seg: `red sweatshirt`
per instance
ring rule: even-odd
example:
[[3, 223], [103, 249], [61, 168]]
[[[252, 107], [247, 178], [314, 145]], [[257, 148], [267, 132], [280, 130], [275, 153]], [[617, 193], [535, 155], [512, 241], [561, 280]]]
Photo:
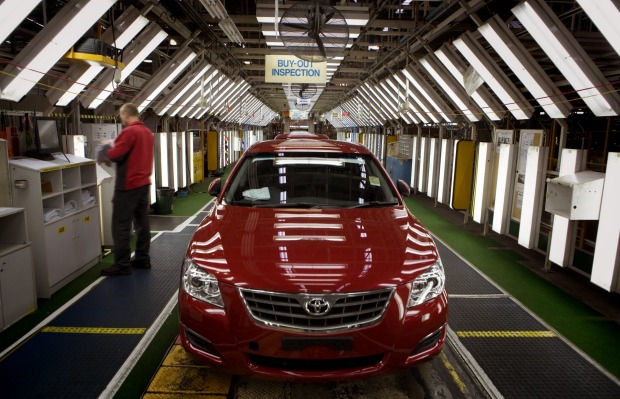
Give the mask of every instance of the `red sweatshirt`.
[[130, 190], [151, 184], [151, 177], [153, 169], [154, 149], [154, 137], [152, 132], [146, 127], [142, 121], [137, 121], [124, 128], [114, 142], [114, 146], [107, 151], [107, 155], [109, 159], [116, 163], [117, 172], [115, 190]]

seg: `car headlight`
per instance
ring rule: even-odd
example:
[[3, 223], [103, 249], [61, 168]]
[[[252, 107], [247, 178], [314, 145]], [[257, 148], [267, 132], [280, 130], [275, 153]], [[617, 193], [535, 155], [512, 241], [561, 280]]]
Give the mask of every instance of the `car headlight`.
[[428, 270], [413, 281], [409, 283], [410, 289], [410, 295], [408, 303], [408, 307], [414, 307], [437, 297], [443, 293], [445, 286], [445, 273], [441, 261], [438, 259]]
[[198, 266], [190, 259], [186, 258], [184, 263], [183, 280], [183, 286], [185, 291], [192, 297], [219, 307], [224, 307], [217, 279], [210, 273], [209, 273]]

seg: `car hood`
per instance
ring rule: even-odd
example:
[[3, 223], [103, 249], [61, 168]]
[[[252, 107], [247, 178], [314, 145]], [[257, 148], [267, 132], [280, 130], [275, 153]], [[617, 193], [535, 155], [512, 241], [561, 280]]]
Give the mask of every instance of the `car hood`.
[[370, 290], [399, 285], [413, 280], [438, 258], [437, 250], [429, 233], [404, 206], [377, 208], [347, 209], [287, 209], [259, 208], [217, 205], [196, 231], [188, 249], [188, 254], [194, 262], [216, 276], [219, 281], [247, 288], [286, 292], [346, 292]]

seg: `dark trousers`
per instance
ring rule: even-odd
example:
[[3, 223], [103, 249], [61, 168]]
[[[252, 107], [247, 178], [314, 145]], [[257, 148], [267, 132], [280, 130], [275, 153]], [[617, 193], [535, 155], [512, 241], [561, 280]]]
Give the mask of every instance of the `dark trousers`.
[[113, 202], [112, 230], [114, 245], [115, 264], [122, 267], [129, 266], [130, 262], [131, 250], [130, 245], [132, 221], [133, 221], [137, 236], [137, 242], [135, 256], [135, 261], [150, 261], [150, 229], [148, 216], [149, 212], [149, 185], [126, 191], [115, 190]]

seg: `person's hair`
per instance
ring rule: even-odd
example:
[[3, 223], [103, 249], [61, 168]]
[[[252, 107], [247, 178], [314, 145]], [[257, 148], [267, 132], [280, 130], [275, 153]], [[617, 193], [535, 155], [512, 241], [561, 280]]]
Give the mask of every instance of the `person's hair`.
[[124, 113], [128, 115], [128, 116], [137, 117], [139, 116], [139, 112], [138, 108], [135, 104], [131, 103], [126, 103], [122, 105], [120, 109], [120, 113]]

